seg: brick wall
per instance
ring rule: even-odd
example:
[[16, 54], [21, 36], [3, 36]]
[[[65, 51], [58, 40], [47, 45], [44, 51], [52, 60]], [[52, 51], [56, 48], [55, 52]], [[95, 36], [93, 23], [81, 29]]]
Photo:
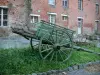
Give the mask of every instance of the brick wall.
[[[40, 19], [43, 20], [49, 21], [48, 18], [48, 14], [46, 13], [50, 12], [58, 14], [56, 16], [56, 24], [63, 26], [67, 28], [69, 28], [76, 31], [77, 33], [78, 27], [78, 17], [82, 17], [83, 19], [83, 23], [82, 30], [83, 34], [90, 34], [94, 32], [95, 22], [95, 20], [100, 20], [100, 14], [96, 15], [95, 10], [96, 12], [95, 5], [96, 3], [100, 4], [100, 0], [83, 0], [83, 11], [79, 11], [78, 8], [78, 0], [69, 0], [69, 8], [67, 9], [63, 8], [62, 5], [62, 0], [55, 0], [57, 1], [55, 6], [51, 6], [48, 4], [48, 0], [32, 0], [32, 10], [31, 14], [35, 14], [40, 15]], [[7, 27], [4, 28], [0, 27], [1, 29], [2, 30], [6, 31], [6, 28], [7, 28], [10, 34], [12, 35], [10, 28], [10, 26], [18, 24], [23, 24], [24, 18], [24, 0], [0, 0], [0, 6], [8, 6], [8, 22], [9, 20], [8, 25]], [[61, 13], [62, 14], [68, 15], [68, 20], [64, 21], [62, 19]], [[100, 31], [100, 21], [98, 27], [99, 29], [99, 33]], [[11, 4], [11, 8], [10, 9], [9, 4]], [[2, 31], [0, 32], [2, 33]]]
[[[100, 14], [96, 15], [95, 11], [96, 11], [95, 7], [96, 8], [95, 4], [97, 3], [100, 4], [100, 1], [98, 0], [83, 0], [83, 11], [78, 10], [78, 0], [69, 0], [69, 7], [68, 9], [64, 9], [62, 6], [62, 0], [60, 0], [56, 2], [56, 6], [54, 7], [53, 7], [48, 4], [48, 0], [39, 0], [35, 1], [37, 0], [31, 0], [33, 1], [32, 6], [33, 12], [31, 13], [35, 14], [39, 14], [41, 17], [41, 19], [48, 21], [48, 16], [47, 12], [50, 12], [57, 13], [56, 18], [56, 23], [65, 27], [67, 27], [76, 31], [77, 33], [78, 27], [78, 17], [82, 17], [83, 19], [82, 33], [85, 34], [90, 34], [94, 33], [95, 21], [96, 20], [100, 20]], [[69, 17], [67, 21], [62, 21], [62, 19], [61, 14], [65, 14], [69, 16], [67, 17]], [[38, 12], [39, 11], [41, 12]], [[100, 28], [100, 25], [99, 26]]]
[[[0, 0], [0, 6], [3, 7], [1, 6], [6, 6], [8, 9], [8, 26], [6, 26], [0, 27], [0, 36], [8, 36], [13, 34], [11, 31], [10, 27], [17, 24], [23, 24], [24, 16], [23, 17], [24, 9], [24, 0]], [[4, 35], [4, 33], [5, 33], [5, 34]]]

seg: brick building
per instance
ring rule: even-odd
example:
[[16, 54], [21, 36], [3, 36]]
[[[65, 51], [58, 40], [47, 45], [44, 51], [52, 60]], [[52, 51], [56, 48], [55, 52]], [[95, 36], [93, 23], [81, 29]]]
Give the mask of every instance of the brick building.
[[[30, 19], [31, 17], [31, 22], [36, 22], [42, 20], [48, 21], [54, 23], [55, 23], [64, 27], [69, 28], [76, 31], [77, 34], [91, 34], [95, 32], [96, 31], [100, 32], [100, 20], [99, 22], [100, 18], [100, 0], [32, 0], [32, 5], [31, 7], [32, 11], [30, 15], [31, 16]], [[4, 34], [4, 33], [8, 35], [12, 34], [10, 28], [10, 27], [16, 23], [18, 23], [23, 24], [24, 18], [24, 14], [23, 16], [24, 10], [24, 0], [0, 0], [0, 36], [3, 36]]]

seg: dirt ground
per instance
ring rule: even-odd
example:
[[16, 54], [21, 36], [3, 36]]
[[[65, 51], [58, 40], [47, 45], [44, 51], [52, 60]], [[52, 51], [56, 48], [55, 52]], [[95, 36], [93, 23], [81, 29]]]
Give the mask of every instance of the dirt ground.
[[90, 65], [85, 68], [86, 71], [91, 72], [100, 72], [100, 64], [92, 64], [94, 65]]
[[100, 64], [92, 64], [87, 66], [83, 69], [77, 70], [69, 72], [65, 72], [60, 75], [100, 75]]

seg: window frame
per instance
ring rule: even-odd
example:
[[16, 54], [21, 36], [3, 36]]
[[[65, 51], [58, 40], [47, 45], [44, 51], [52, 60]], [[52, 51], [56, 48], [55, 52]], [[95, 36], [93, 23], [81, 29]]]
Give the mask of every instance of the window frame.
[[51, 16], [55, 16], [55, 23], [52, 24], [55, 24], [56, 22], [56, 17], [57, 13], [48, 13], [50, 12], [47, 13], [49, 17], [49, 22], [52, 23], [51, 20]]
[[[63, 8], [68, 8], [69, 6], [69, 0], [62, 0], [62, 4]], [[66, 3], [67, 1], [67, 5]]]
[[[68, 15], [62, 14], [61, 13], [62, 20], [65, 21], [67, 21], [68, 19]], [[63, 17], [66, 17], [66, 19], [64, 20]]]
[[78, 9], [82, 11], [83, 9], [83, 0], [78, 0]]
[[53, 1], [49, 0], [48, 0], [48, 4], [54, 6], [56, 5], [56, 0], [51, 0]]
[[[0, 13], [1, 16], [1, 20], [0, 18], [1, 23], [0, 27], [8, 27], [8, 8], [7, 6], [0, 6], [1, 10], [0, 8], [1, 12], [0, 10], [1, 14]], [[4, 14], [4, 9], [7, 9], [7, 13], [6, 11], [7, 14]], [[7, 17], [7, 19], [4, 19], [4, 15], [6, 15]], [[4, 25], [4, 21], [7, 22], [7, 25]]]
[[99, 12], [99, 5], [100, 4], [96, 3], [96, 13], [98, 16]]
[[36, 17], [34, 16], [38, 17], [38, 22], [40, 22], [40, 15], [34, 14], [29, 14], [31, 15], [29, 16], [34, 18], [29, 22], [34, 23], [35, 23], [34, 17]]
[[[56, 22], [56, 15], [49, 14], [49, 22], [55, 24]], [[54, 19], [52, 19], [52, 18], [53, 18]], [[53, 23], [52, 21], [53, 20]]]

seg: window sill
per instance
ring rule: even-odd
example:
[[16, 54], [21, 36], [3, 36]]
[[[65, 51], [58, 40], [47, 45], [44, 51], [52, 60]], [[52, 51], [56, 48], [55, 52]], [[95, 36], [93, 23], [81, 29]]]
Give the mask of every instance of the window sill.
[[51, 8], [52, 7], [55, 8], [57, 6], [55, 5], [49, 4]]
[[68, 20], [61, 20], [65, 22], [66, 21]]
[[78, 10], [79, 12], [83, 12], [83, 10]]
[[83, 9], [79, 9], [77, 10], [83, 11]]
[[8, 26], [0, 26], [0, 28], [8, 28]]
[[63, 9], [68, 10], [68, 7], [63, 6]]

